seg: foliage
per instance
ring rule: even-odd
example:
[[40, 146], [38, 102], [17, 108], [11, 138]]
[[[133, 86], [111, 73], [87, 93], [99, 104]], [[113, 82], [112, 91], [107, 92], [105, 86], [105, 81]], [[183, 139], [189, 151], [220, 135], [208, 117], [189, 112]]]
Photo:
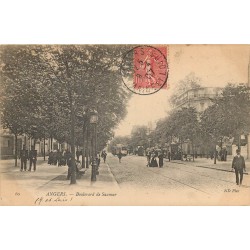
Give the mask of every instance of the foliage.
[[177, 94], [173, 94], [171, 97], [170, 102], [171, 103], [173, 107], [175, 107], [175, 103], [178, 98], [178, 96], [187, 91], [188, 90], [197, 88], [201, 87], [201, 78], [197, 77], [194, 73], [195, 72], [191, 72], [191, 73], [187, 75], [184, 79], [180, 80], [175, 87], [175, 93]]
[[227, 136], [228, 137], [237, 137], [242, 134], [246, 134], [250, 132], [250, 95], [249, 88], [243, 85], [236, 85], [228, 84], [223, 90], [221, 96], [220, 96], [213, 100], [214, 104], [206, 109], [201, 116], [201, 124], [204, 136], [212, 139], [216, 141], [221, 137]]
[[1, 99], [1, 119], [4, 126], [11, 129], [12, 132], [25, 133], [33, 137], [52, 136], [61, 142], [66, 141], [73, 145], [75, 144], [75, 139], [81, 137], [83, 124], [77, 119], [76, 114], [83, 115], [86, 110], [93, 109], [97, 109], [99, 116], [99, 120], [97, 127], [99, 145], [105, 145], [112, 135], [112, 129], [123, 119], [126, 114], [126, 104], [131, 94], [123, 86], [119, 72], [119, 65], [125, 50], [125, 46], [112, 46], [91, 45], [87, 46], [73, 45], [68, 46], [64, 45], [42, 45], [38, 46], [32, 45], [27, 46], [2, 46], [0, 51], [1, 71], [1, 81], [3, 96]]

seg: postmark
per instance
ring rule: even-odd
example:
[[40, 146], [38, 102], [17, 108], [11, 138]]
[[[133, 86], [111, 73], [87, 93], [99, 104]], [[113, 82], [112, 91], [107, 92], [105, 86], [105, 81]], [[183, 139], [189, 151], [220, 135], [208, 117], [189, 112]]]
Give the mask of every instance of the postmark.
[[167, 51], [167, 46], [158, 46], [156, 47], [145, 45], [135, 47], [126, 53], [123, 58], [121, 65], [120, 70], [122, 77], [123, 82], [127, 88], [131, 91], [136, 94], [143, 95], [147, 95], [152, 94], [157, 92], [161, 89], [167, 87], [168, 72]]

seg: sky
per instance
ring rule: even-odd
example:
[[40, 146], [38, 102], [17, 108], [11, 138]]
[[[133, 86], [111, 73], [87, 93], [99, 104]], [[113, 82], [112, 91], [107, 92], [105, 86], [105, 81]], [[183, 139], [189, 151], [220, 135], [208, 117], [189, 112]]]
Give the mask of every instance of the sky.
[[188, 75], [193, 72], [197, 77], [201, 78], [201, 85], [205, 87], [223, 87], [228, 83], [246, 83], [248, 80], [248, 69], [250, 50], [248, 45], [169, 45], [167, 57], [169, 69], [168, 85], [168, 89], [162, 89], [156, 93], [149, 95], [143, 95], [133, 94], [128, 104], [127, 110], [128, 114], [115, 130], [115, 136], [121, 136], [130, 135], [133, 126], [138, 125], [148, 125], [149, 122], [154, 122], [166, 116], [168, 111], [170, 111], [169, 100], [170, 96], [176, 91], [175, 87], [177, 83]]

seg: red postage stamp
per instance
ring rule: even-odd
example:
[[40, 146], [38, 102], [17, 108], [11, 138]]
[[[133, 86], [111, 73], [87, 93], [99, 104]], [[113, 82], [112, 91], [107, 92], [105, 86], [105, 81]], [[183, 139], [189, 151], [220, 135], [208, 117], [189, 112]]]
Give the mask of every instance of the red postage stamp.
[[145, 46], [141, 46], [134, 49], [134, 88], [137, 89], [144, 88], [148, 88], [159, 89], [165, 86], [166, 87], [165, 81], [167, 76], [167, 66], [166, 57], [167, 51], [166, 47], [160, 47], [158, 48]]
[[121, 68], [121, 72], [123, 77], [123, 81], [127, 88], [134, 93], [142, 95], [147, 95], [152, 94], [158, 91], [162, 88], [166, 88], [167, 86], [168, 71], [167, 54], [167, 46], [154, 46], [156, 47], [144, 45], [142, 46], [138, 46], [129, 51], [125, 56], [122, 63]]

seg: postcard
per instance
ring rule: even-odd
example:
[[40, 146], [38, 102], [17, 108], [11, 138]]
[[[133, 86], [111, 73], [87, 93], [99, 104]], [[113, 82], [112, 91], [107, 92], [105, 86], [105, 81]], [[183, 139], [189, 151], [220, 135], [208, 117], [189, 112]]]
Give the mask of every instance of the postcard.
[[161, 44], [97, 45], [55, 45], [0, 45], [0, 140], [1, 146], [0, 157], [0, 205], [21, 206], [98, 206], [102, 205], [117, 206], [123, 205], [130, 206], [141, 205], [156, 206], [246, 205], [250, 204], [250, 66], [250, 45], [167, 45]]

